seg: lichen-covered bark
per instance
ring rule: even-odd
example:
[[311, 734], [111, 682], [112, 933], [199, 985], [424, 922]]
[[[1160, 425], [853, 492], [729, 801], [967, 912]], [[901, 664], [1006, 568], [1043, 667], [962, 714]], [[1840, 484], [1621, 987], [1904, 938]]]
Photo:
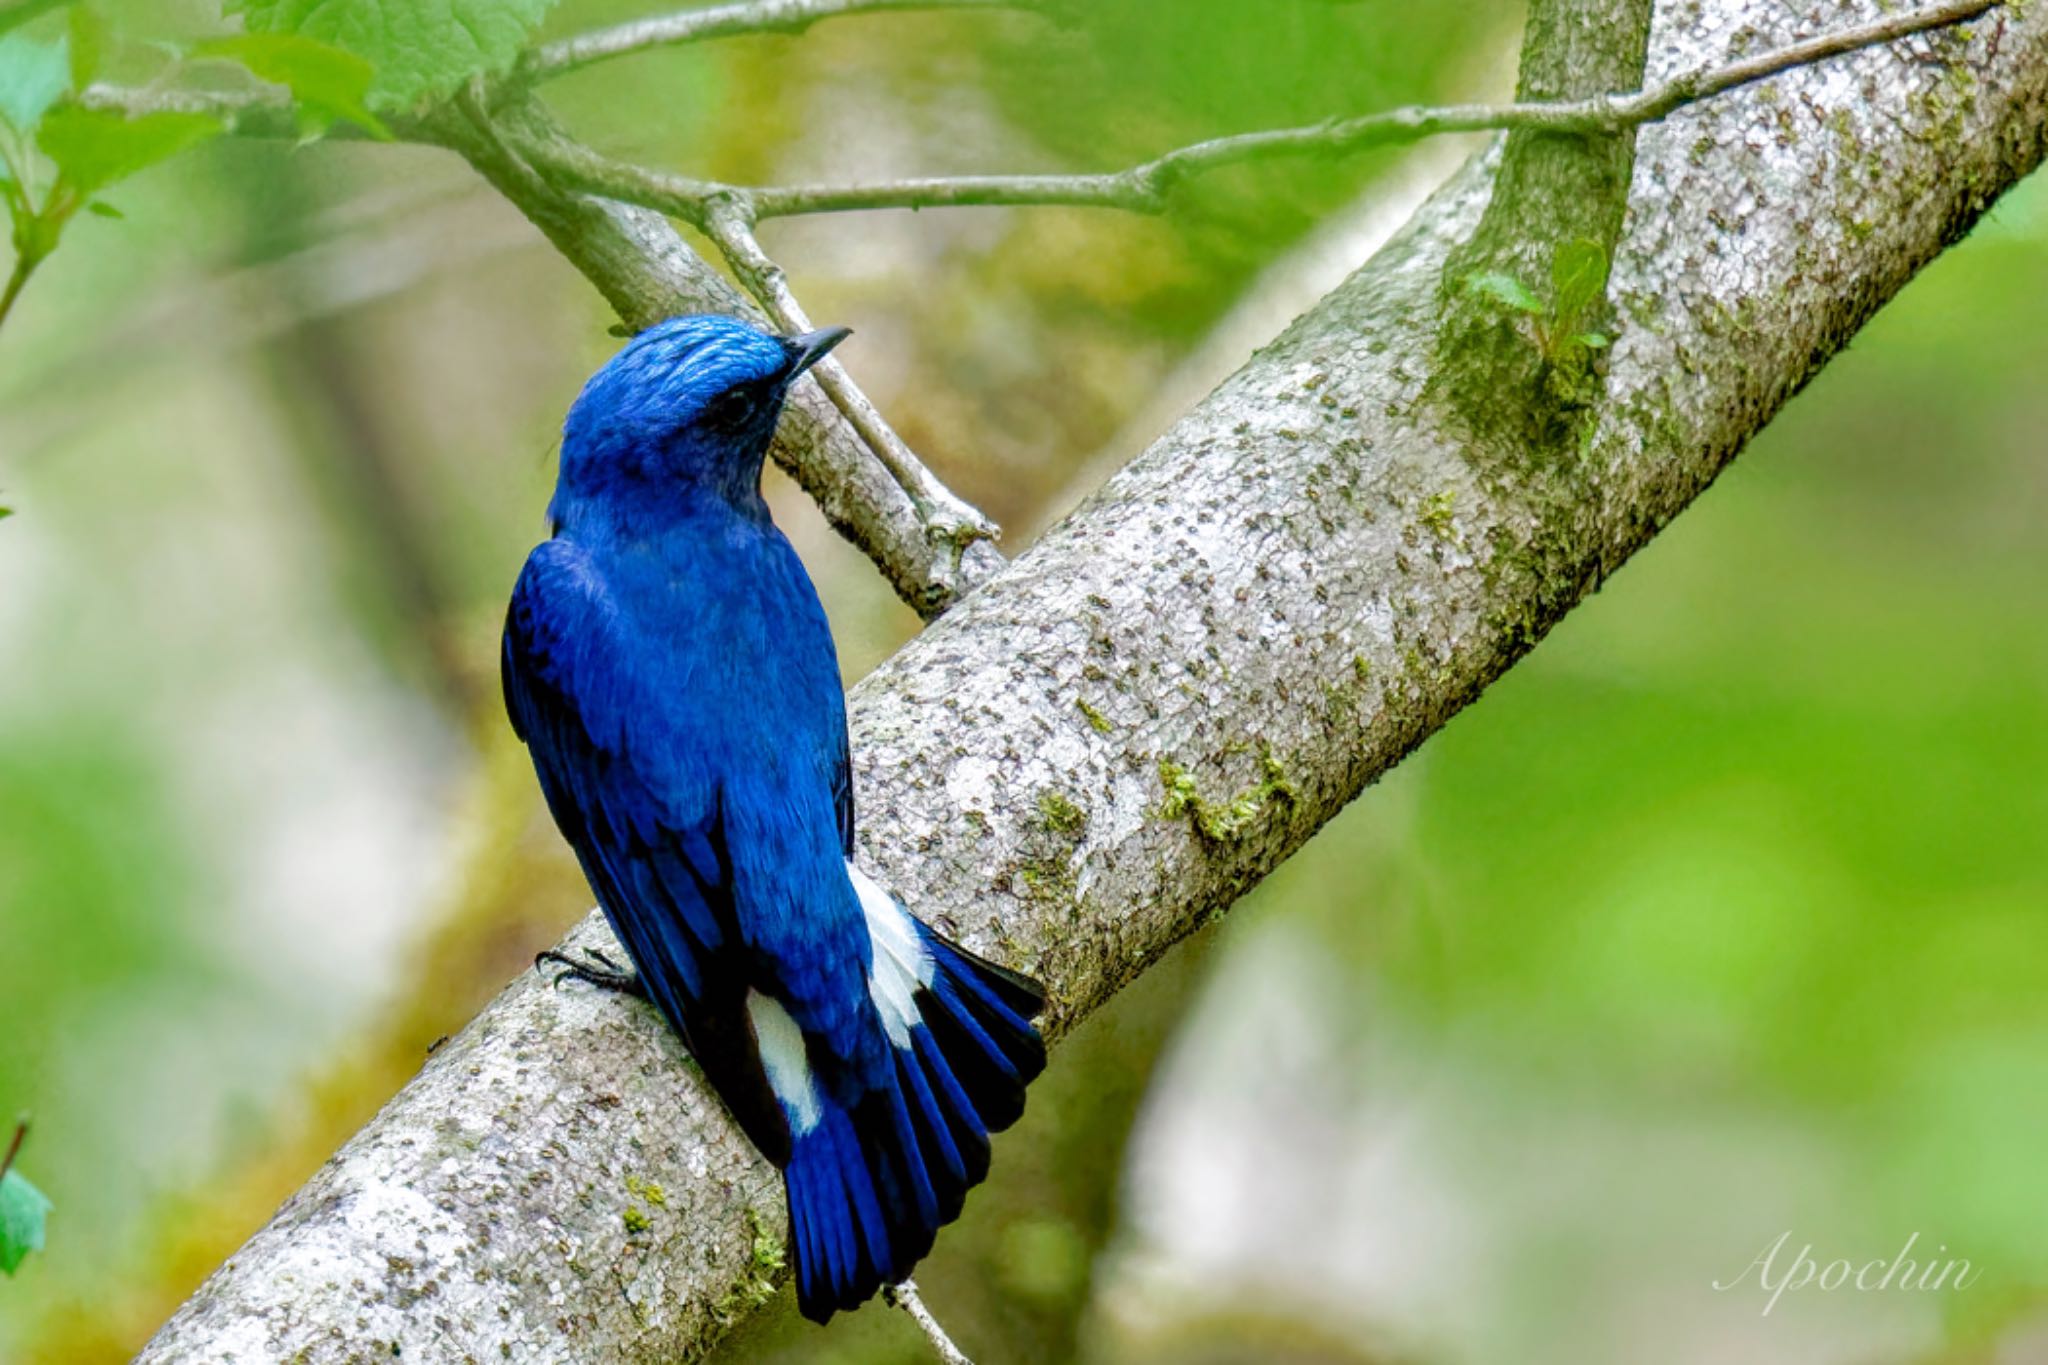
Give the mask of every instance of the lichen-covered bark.
[[[1560, 461], [1536, 466], [1477, 457], [1430, 386], [1445, 255], [1479, 221], [1498, 156], [1473, 161], [1373, 261], [1269, 346], [1023, 557], [860, 684], [851, 701], [866, 862], [926, 917], [1050, 983], [1056, 1036], [1256, 881], [1361, 789], [1452, 715], [1691, 499], [1861, 323], [2042, 155], [2048, 132], [2048, 8], [2036, 5], [1955, 33], [1849, 58], [1680, 115], [1641, 135], [1612, 294], [1622, 323], [1602, 399]], [[513, 984], [190, 1301], [143, 1353], [143, 1362], [672, 1360], [689, 1357], [777, 1282], [783, 1224], [777, 1181], [724, 1118], [654, 1014], [636, 1004], [527, 977]], [[1659, 6], [1653, 76], [1873, 12], [1838, 0], [1674, 0]], [[594, 920], [572, 942], [603, 940]]]

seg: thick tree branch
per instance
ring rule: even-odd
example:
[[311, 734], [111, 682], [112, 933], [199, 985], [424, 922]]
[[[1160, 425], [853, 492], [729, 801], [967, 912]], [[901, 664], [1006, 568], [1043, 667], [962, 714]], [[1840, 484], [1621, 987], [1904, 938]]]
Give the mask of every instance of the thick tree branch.
[[658, 48], [729, 36], [800, 32], [827, 18], [890, 11], [958, 9], [1031, 9], [1031, 0], [742, 0], [731, 3], [632, 21], [542, 46], [521, 63], [519, 74], [526, 82], [548, 79], [601, 61]]
[[[1695, 108], [1642, 134], [1613, 287], [1621, 317], [1604, 394], [1565, 463], [1537, 466], [1471, 442], [1431, 386], [1447, 252], [1479, 222], [1498, 164], [1497, 151], [1474, 160], [1374, 260], [1291, 327], [1042, 541], [853, 690], [850, 709], [866, 862], [941, 927], [1050, 983], [1055, 1037], [1262, 877], [1358, 791], [1446, 721], [1710, 483], [1741, 446], [1867, 318], [2048, 149], [2048, 8], [2007, 10], [2000, 33], [1943, 39], [1935, 56], [1880, 50], [1787, 77], [1784, 86]], [[491, 1005], [164, 1327], [141, 1361], [335, 1362], [362, 1358], [668, 1361], [691, 1356], [778, 1283], [783, 1262], [780, 1184], [724, 1116], [652, 1010], [524, 977]], [[1771, 47], [1839, 12], [1841, 0], [1663, 0], [1649, 50], [1658, 75], [1694, 69], [1746, 34]], [[593, 917], [566, 946], [607, 941]]]
[[1663, 120], [1679, 109], [1810, 64], [1978, 18], [2004, 0], [1947, 0], [1941, 3], [1847, 27], [1739, 60], [1715, 63], [1650, 84], [1635, 92], [1571, 100], [1407, 107], [1301, 127], [1237, 134], [1196, 143], [1113, 173], [927, 177], [842, 185], [746, 187], [680, 176], [616, 161], [574, 143], [559, 143], [536, 152], [535, 164], [579, 189], [650, 207], [701, 226], [713, 205], [738, 202], [756, 222], [777, 217], [874, 209], [979, 206], [1088, 206], [1159, 214], [1170, 206], [1173, 188], [1194, 177], [1233, 165], [1285, 156], [1335, 156], [1452, 133], [1517, 130], [1585, 134], [1612, 133]]

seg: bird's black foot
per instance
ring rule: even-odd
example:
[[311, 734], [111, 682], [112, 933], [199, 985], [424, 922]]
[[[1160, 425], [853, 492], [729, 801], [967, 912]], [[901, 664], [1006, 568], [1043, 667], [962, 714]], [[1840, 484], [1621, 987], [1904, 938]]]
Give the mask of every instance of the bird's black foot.
[[553, 978], [552, 984], [557, 987], [565, 980], [572, 978], [604, 989], [647, 999], [647, 990], [638, 973], [622, 969], [600, 950], [586, 950], [584, 962], [552, 950], [547, 950], [536, 955], [535, 970], [544, 970], [544, 964], [554, 963], [562, 968]]

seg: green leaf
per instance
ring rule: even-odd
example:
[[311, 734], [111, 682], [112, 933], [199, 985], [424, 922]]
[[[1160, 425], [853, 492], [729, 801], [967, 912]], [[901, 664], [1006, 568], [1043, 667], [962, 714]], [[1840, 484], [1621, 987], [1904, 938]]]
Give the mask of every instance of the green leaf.
[[1578, 322], [1604, 293], [1609, 271], [1608, 258], [1602, 245], [1588, 239], [1579, 239], [1559, 246], [1552, 259], [1552, 275], [1555, 315], [1562, 330], [1573, 331]]
[[207, 114], [164, 112], [129, 119], [117, 112], [67, 106], [53, 111], [44, 122], [38, 141], [45, 154], [58, 166], [60, 185], [84, 197], [221, 133], [221, 121]]
[[1583, 345], [1591, 349], [1605, 349], [1612, 345], [1612, 339], [1604, 333], [1591, 332], [1577, 334], [1575, 339]]
[[69, 65], [65, 40], [45, 43], [16, 34], [0, 38], [0, 121], [24, 136], [31, 136], [46, 113], [69, 88]]
[[43, 1249], [46, 1218], [52, 1207], [50, 1201], [16, 1170], [10, 1170], [0, 1180], [0, 1272], [12, 1276], [28, 1253]]
[[72, 0], [0, 0], [0, 35], [5, 33], [46, 13], [75, 2]]
[[318, 40], [295, 33], [252, 33], [205, 42], [195, 49], [197, 55], [224, 58], [238, 62], [261, 79], [289, 88], [298, 106], [302, 131], [310, 136], [322, 133], [336, 120], [346, 120], [385, 140], [391, 136], [380, 120], [368, 109], [366, 101], [376, 73], [366, 59]]
[[251, 33], [296, 34], [335, 45], [367, 61], [375, 71], [367, 102], [373, 109], [390, 110], [412, 107], [427, 99], [449, 95], [473, 75], [504, 73], [527, 43], [554, 0], [229, 0], [229, 10], [242, 13]]
[[94, 5], [77, 3], [68, 14], [69, 63], [72, 89], [82, 91], [100, 74], [107, 41], [107, 21]]
[[1534, 315], [1545, 313], [1545, 307], [1527, 286], [1513, 276], [1495, 272], [1483, 272], [1467, 276], [1467, 288], [1473, 292], [1486, 296], [1515, 310]]

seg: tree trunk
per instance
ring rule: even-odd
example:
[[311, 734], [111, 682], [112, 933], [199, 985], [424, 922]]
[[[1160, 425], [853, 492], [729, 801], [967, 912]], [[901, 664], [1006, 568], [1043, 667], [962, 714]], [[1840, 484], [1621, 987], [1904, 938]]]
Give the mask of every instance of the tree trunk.
[[[1610, 289], [1616, 333], [1603, 384], [1566, 449], [1534, 458], [1479, 440], [1436, 386], [1447, 257], [1480, 223], [1499, 162], [1498, 148], [1472, 159], [1390, 244], [1032, 548], [854, 689], [851, 708], [865, 863], [935, 924], [1048, 981], [1055, 1037], [1254, 883], [1370, 782], [1466, 704], [1711, 481], [1738, 449], [1877, 308], [2041, 158], [2048, 133], [2048, 8], [2037, 6], [1785, 76], [1642, 131]], [[674, 1360], [694, 1354], [779, 1282], [784, 1228], [779, 1182], [739, 1136], [651, 1009], [527, 976], [512, 985], [186, 1305], [143, 1352], [142, 1361]], [[1652, 78], [1873, 15], [1871, 0], [1678, 0], [1660, 5], [1649, 47]], [[594, 917], [571, 942], [606, 941]]]

